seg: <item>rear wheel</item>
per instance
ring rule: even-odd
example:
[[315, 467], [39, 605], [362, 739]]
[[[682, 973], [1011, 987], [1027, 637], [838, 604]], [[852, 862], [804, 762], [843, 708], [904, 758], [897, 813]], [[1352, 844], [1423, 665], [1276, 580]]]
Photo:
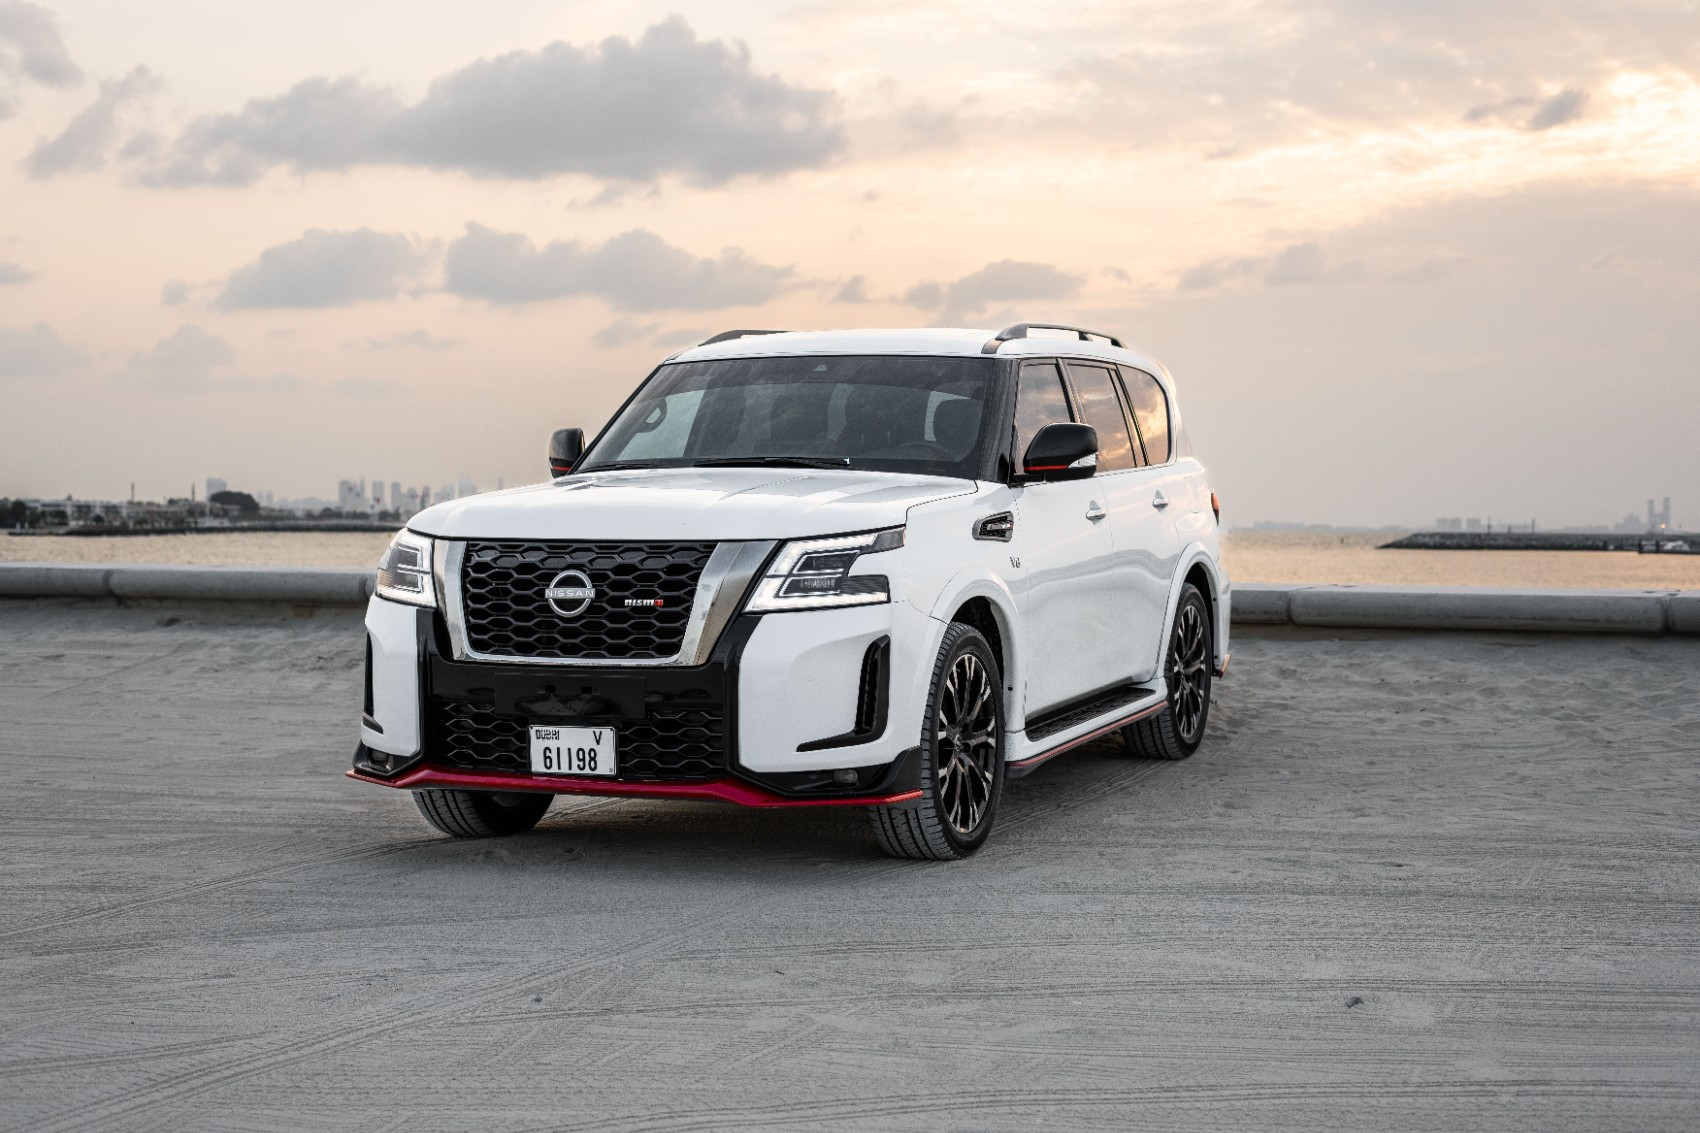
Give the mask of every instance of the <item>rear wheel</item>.
[[534, 827], [548, 809], [554, 798], [553, 794], [532, 792], [487, 792], [456, 790], [427, 789], [412, 792], [415, 804], [422, 815], [437, 830], [458, 838], [477, 838], [503, 836], [522, 833]]
[[933, 675], [922, 739], [922, 798], [912, 807], [870, 807], [871, 822], [882, 850], [890, 856], [916, 860], [956, 860], [970, 855], [985, 842], [994, 821], [1004, 779], [1004, 725], [1002, 681], [996, 656], [981, 633], [962, 623], [952, 623], [945, 633]]
[[1174, 760], [1189, 758], [1201, 744], [1209, 714], [1214, 637], [1208, 603], [1195, 585], [1183, 585], [1165, 658], [1165, 676], [1169, 696], [1163, 710], [1127, 726], [1121, 731], [1130, 755], [1146, 758]]

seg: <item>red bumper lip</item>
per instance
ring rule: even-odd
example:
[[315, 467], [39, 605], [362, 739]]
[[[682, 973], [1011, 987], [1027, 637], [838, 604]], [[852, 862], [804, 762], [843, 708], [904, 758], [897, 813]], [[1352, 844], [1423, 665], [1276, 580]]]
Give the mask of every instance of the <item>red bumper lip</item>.
[[398, 789], [450, 789], [488, 791], [523, 791], [635, 798], [657, 798], [717, 801], [761, 808], [888, 805], [911, 801], [922, 796], [920, 789], [887, 795], [806, 799], [789, 798], [734, 779], [693, 783], [627, 783], [594, 778], [478, 773], [449, 771], [422, 766], [389, 780], [351, 770], [344, 773], [352, 779]]

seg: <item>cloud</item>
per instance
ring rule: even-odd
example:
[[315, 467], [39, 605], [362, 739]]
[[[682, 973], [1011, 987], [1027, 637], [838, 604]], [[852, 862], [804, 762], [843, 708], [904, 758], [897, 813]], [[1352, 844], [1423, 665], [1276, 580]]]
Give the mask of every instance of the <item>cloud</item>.
[[1581, 89], [1566, 89], [1546, 100], [1526, 96], [1510, 98], [1497, 102], [1474, 107], [1463, 116], [1466, 122], [1510, 122], [1529, 132], [1542, 132], [1577, 120], [1583, 115], [1589, 94]]
[[331, 383], [328, 390], [335, 395], [366, 400], [378, 399], [391, 396], [400, 391], [401, 387], [395, 380], [360, 377], [347, 377]]
[[430, 258], [415, 240], [403, 235], [382, 233], [364, 228], [342, 232], [311, 229], [299, 239], [264, 250], [255, 262], [233, 270], [214, 304], [223, 309], [303, 309], [342, 306], [360, 302], [393, 299], [429, 265]]
[[87, 355], [63, 341], [46, 322], [37, 322], [33, 326], [13, 328], [0, 327], [0, 378], [21, 377], [57, 377], [87, 362]]
[[236, 352], [227, 340], [192, 324], [183, 324], [172, 335], [159, 341], [148, 351], [133, 354], [129, 363], [132, 368], [149, 371], [161, 376], [203, 375], [209, 370], [231, 364], [236, 360]]
[[1355, 260], [1335, 267], [1324, 248], [1315, 241], [1290, 244], [1269, 256], [1220, 258], [1195, 265], [1183, 271], [1177, 283], [1177, 291], [1205, 290], [1240, 281], [1256, 278], [1269, 287], [1280, 287], [1362, 277], [1366, 269], [1361, 262]]
[[121, 118], [131, 105], [158, 90], [160, 82], [146, 66], [139, 66], [123, 78], [104, 81], [94, 102], [77, 115], [59, 135], [39, 141], [23, 162], [25, 170], [32, 178], [43, 179], [61, 174], [92, 171], [103, 167], [119, 140]]
[[650, 28], [635, 41], [614, 37], [586, 49], [561, 42], [482, 60], [435, 80], [422, 100], [412, 105], [355, 77], [308, 79], [277, 97], [251, 100], [239, 112], [198, 118], [141, 172], [143, 183], [166, 187], [202, 184], [246, 185], [277, 165], [304, 172], [382, 163], [460, 171], [483, 177], [534, 179], [576, 173], [616, 182], [645, 182], [676, 174], [695, 184], [716, 185], [745, 175], [772, 176], [824, 164], [844, 148], [844, 133], [831, 95], [756, 72], [746, 46], [699, 40], [683, 18], [674, 16]]
[[10, 117], [16, 110], [14, 94], [27, 81], [58, 88], [72, 87], [81, 81], [81, 72], [71, 59], [58, 30], [56, 15], [44, 7], [15, 0], [0, 0], [0, 120]]
[[858, 274], [851, 277], [838, 287], [832, 297], [831, 301], [837, 303], [858, 304], [868, 302], [869, 298], [866, 293], [866, 281], [865, 276]]
[[376, 351], [386, 351], [394, 349], [416, 349], [435, 352], [454, 348], [460, 343], [457, 339], [435, 336], [423, 328], [407, 332], [400, 332], [369, 338], [364, 343], [358, 344], [354, 348]]
[[[1604, 89], [1624, 72], [1684, 72], [1691, 82], [1700, 78], [1700, 47], [1692, 5], [1644, 0], [1567, 0], [1555, 5], [1515, 2], [1366, 3], [1362, 0], [1255, 0], [1236, 4], [1180, 3], [1106, 6], [1035, 32], [1039, 57], [1053, 60], [1023, 119], [1029, 129], [1053, 128], [1140, 148], [1182, 146], [1202, 154], [1246, 154], [1267, 146], [1419, 123], [1502, 119], [1525, 131], [1547, 130], [1577, 120], [1592, 89]], [[986, 115], [984, 129], [1008, 133], [1007, 115]]]
[[597, 296], [623, 311], [702, 310], [758, 304], [794, 285], [794, 269], [761, 264], [736, 249], [726, 249], [716, 257], [699, 257], [673, 246], [645, 229], [627, 231], [594, 248], [575, 241], [554, 241], [540, 248], [522, 234], [506, 233], [469, 222], [465, 234], [449, 246], [446, 262], [446, 290], [497, 304], [519, 304], [573, 296]]
[[1316, 282], [1324, 278], [1327, 267], [1327, 256], [1320, 244], [1312, 241], [1288, 246], [1272, 258], [1265, 274], [1265, 282], [1270, 286], [1283, 286]]
[[1543, 131], [1575, 121], [1582, 116], [1588, 97], [1586, 90], [1567, 89], [1543, 103], [1525, 125], [1528, 130], [1536, 132]]
[[1008, 259], [992, 263], [953, 282], [922, 282], [903, 293], [903, 300], [913, 306], [940, 311], [943, 319], [971, 317], [998, 303], [1063, 299], [1078, 294], [1083, 277], [1048, 264]]
[[203, 117], [191, 122], [174, 142], [144, 165], [140, 178], [144, 184], [160, 187], [250, 184], [276, 165], [287, 164], [299, 172], [342, 169], [383, 158], [380, 134], [405, 109], [392, 93], [366, 86], [353, 76], [339, 79], [308, 78], [277, 98], [250, 100], [239, 113]]
[[15, 263], [0, 261], [0, 286], [7, 285], [18, 285], [26, 283], [35, 278], [35, 273]]
[[604, 348], [617, 348], [634, 342], [652, 340], [662, 327], [659, 322], [637, 323], [628, 319], [620, 319], [594, 333], [592, 337], [596, 344]]
[[161, 302], [168, 306], [179, 306], [188, 301], [190, 290], [189, 285], [181, 279], [173, 279], [166, 282], [161, 288]]

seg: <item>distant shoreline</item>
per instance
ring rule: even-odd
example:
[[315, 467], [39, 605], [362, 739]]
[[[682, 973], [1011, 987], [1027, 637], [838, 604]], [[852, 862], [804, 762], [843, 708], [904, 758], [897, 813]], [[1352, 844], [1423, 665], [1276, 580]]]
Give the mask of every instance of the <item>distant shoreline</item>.
[[58, 531], [41, 531], [25, 529], [9, 530], [6, 534], [23, 537], [123, 537], [197, 535], [243, 533], [369, 533], [392, 532], [402, 529], [402, 523], [309, 523], [241, 524], [237, 525], [181, 528], [119, 528], [81, 527]]
[[1600, 551], [1639, 552], [1645, 547], [1648, 553], [1692, 553], [1679, 551], [1655, 551], [1657, 545], [1685, 542], [1691, 547], [1700, 548], [1700, 534], [1671, 533], [1641, 534], [1546, 532], [1417, 532], [1381, 545], [1381, 549], [1565, 551]]

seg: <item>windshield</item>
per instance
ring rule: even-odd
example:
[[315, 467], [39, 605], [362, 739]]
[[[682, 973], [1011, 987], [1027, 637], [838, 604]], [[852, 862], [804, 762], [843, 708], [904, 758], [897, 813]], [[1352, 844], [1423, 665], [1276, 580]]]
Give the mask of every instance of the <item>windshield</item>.
[[725, 464], [838, 467], [976, 478], [981, 467], [994, 368], [993, 359], [888, 355], [771, 357], [680, 363], [662, 367], [612, 423], [577, 471], [624, 467], [673, 467]]

